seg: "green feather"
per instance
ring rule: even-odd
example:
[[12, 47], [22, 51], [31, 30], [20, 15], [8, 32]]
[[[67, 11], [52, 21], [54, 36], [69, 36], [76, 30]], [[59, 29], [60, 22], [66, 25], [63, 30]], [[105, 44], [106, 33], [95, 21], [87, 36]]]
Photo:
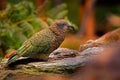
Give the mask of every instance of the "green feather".
[[22, 56], [28, 57], [41, 53], [47, 53], [47, 50], [48, 52], [51, 47], [50, 46], [54, 38], [53, 34], [49, 29], [45, 29], [35, 34], [30, 38], [23, 43], [21, 47], [17, 50], [17, 55], [13, 57], [10, 58], [8, 64], [10, 61], [10, 63]]
[[19, 57], [17, 54], [13, 54], [9, 59], [7, 63], [8, 65], [17, 60]]

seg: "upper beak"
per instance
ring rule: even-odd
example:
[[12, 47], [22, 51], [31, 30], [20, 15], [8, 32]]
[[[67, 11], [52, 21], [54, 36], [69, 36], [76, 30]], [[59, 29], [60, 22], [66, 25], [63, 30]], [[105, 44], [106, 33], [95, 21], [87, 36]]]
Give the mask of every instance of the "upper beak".
[[75, 31], [74, 27], [70, 24], [70, 25], [67, 26], [74, 31]]

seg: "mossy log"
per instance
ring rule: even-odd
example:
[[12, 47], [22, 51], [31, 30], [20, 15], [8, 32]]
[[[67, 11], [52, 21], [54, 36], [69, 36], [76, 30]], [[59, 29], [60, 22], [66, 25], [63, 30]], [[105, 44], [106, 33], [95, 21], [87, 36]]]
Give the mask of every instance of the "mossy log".
[[[55, 60], [45, 62], [41, 62], [37, 61], [38, 62], [32, 62], [25, 64], [26, 63], [22, 64], [22, 62], [26, 61], [27, 62], [26, 60], [22, 59], [19, 60], [13, 63], [12, 66], [5, 68], [7, 67], [4, 67], [6, 62], [4, 59], [0, 65], [0, 67], [1, 65], [0, 70], [14, 70], [12, 71], [19, 70], [23, 70], [23, 73], [25, 69], [27, 71], [25, 72], [26, 74], [28, 70], [28, 75], [30, 70], [32, 72], [29, 74], [34, 73], [47, 72], [62, 73], [67, 73], [65, 72], [69, 73], [73, 72], [78, 68], [82, 68], [89, 60], [90, 62], [90, 58], [91, 60], [95, 54], [96, 55], [97, 52], [99, 52], [99, 53], [103, 51], [102, 49], [101, 51], [101, 47], [93, 47], [93, 50], [92, 48], [90, 49], [86, 49], [85, 54], [83, 51], [82, 55], [73, 57], [66, 58]], [[99, 48], [98, 49], [98, 50], [95, 49]], [[20, 64], [18, 63], [21, 62]], [[90, 51], [90, 55], [89, 53]]]
[[[63, 74], [68, 73], [66, 74], [70, 73], [69, 74], [74, 72], [79, 68], [81, 68], [92, 58], [88, 56], [77, 56], [75, 57], [69, 58], [65, 58], [60, 60], [56, 60], [49, 62], [32, 62], [27, 64], [23, 64], [17, 65], [11, 68], [3, 68], [5, 67], [1, 66], [5, 64], [3, 63], [0, 64], [1, 65], [0, 70], [0, 80], [17, 80], [15, 79], [17, 75], [18, 76], [20, 77], [17, 77], [17, 79], [21, 78], [21, 77], [25, 76], [25, 78], [28, 78], [32, 76], [32, 77], [34, 76], [35, 78], [33, 79], [36, 79], [36, 75], [46, 74], [49, 73], [49, 74], [54, 73], [54, 74], [61, 73]], [[27, 79], [22, 79], [25, 80]]]
[[27, 69], [33, 70], [34, 73], [34, 71], [41, 72], [52, 72], [59, 73], [70, 72], [68, 73], [74, 72], [72, 71], [76, 69], [75, 68], [84, 66], [84, 65], [86, 61], [88, 59], [82, 56], [77, 56], [79, 57], [72, 58], [68, 58], [60, 60], [58, 60], [50, 62], [37, 62], [29, 63], [26, 65], [20, 65], [16, 66], [16, 69], [25, 69], [29, 70]]

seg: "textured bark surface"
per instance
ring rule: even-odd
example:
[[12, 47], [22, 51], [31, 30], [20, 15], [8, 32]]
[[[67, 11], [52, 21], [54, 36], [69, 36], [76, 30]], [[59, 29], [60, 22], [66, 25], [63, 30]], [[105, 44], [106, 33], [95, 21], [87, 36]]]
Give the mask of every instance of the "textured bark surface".
[[[5, 61], [4, 59], [0, 65], [0, 80], [10, 80], [8, 79], [15, 80], [10, 78], [15, 78], [16, 76], [20, 76], [16, 78], [20, 78], [24, 76], [25, 76], [25, 78], [29, 77], [29, 75], [35, 76], [37, 75], [41, 75], [42, 72], [49, 73], [72, 73], [78, 69], [79, 68], [83, 69], [81, 68], [84, 67], [87, 63], [88, 62], [96, 55], [96, 50], [93, 50], [94, 49], [96, 49], [94, 46], [93, 49], [91, 47], [90, 51], [89, 49], [82, 53], [84, 55], [82, 56], [83, 55], [68, 58], [64, 58], [59, 60], [54, 60], [46, 62], [32, 62], [25, 64], [18, 64], [20, 63], [14, 64], [16, 63], [12, 64], [12, 66], [10, 68], [6, 67], [8, 68], [3, 67], [5, 66], [6, 59]], [[87, 52], [87, 56], [86, 54]], [[99, 50], [99, 47], [98, 48]], [[101, 50], [101, 47], [100, 48]], [[101, 51], [102, 53], [102, 50]], [[24, 63], [24, 60], [23, 61]]]

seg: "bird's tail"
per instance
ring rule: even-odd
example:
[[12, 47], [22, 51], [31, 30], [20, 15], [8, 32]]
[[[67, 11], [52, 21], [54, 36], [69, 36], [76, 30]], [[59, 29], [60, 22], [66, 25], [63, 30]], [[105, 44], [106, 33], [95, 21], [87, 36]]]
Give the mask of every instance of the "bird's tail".
[[18, 50], [13, 50], [15, 49], [12, 50], [8, 53], [6, 54], [4, 58], [7, 59], [11, 57], [11, 55], [15, 54], [17, 51]]
[[9, 64], [7, 65], [11, 64], [11, 63], [16, 61], [19, 57], [17, 54], [17, 52], [13, 54], [9, 57], [7, 64]]

